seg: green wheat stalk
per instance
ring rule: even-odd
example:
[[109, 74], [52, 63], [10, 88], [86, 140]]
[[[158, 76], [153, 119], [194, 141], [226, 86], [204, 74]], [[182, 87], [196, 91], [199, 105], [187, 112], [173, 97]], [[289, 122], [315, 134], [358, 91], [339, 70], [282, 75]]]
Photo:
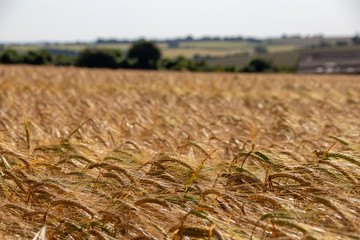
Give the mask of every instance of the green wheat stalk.
[[196, 178], [199, 172], [205, 163], [205, 161], [209, 158], [210, 158], [211, 155], [217, 151], [218, 150], [215, 150], [209, 154], [201, 163], [197, 169], [195, 171], [189, 179], [186, 184], [186, 186], [183, 197], [182, 198], [182, 202], [183, 202], [186, 196], [186, 194], [189, 189], [189, 188], [192, 184]]

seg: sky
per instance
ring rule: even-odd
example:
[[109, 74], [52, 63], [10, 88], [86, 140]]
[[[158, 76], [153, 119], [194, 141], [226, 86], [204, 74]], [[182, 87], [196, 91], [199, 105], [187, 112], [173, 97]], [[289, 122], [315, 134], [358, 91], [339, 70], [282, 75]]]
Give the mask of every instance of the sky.
[[360, 0], [220, 0], [184, 0], [180, 1], [168, 0], [65, 0], [58, 1], [52, 0], [0, 0], [0, 42], [25, 42], [48, 41], [58, 42], [71, 41], [93, 41], [99, 38], [107, 39], [111, 38], [132, 40], [140, 38], [153, 39], [168, 39], [189, 36], [197, 37], [212, 36], [239, 36], [264, 38], [271, 37], [278, 37], [284, 34], [291, 35], [311, 36], [321, 34], [327, 36], [353, 36], [360, 33]]

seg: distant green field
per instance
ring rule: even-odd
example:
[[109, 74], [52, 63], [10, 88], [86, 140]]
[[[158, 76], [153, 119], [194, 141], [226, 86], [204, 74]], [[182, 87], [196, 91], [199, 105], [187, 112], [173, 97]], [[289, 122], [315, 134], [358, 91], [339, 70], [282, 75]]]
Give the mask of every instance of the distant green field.
[[[180, 42], [178, 48], [169, 48], [166, 43], [157, 44], [162, 51], [163, 57], [172, 58], [179, 56], [183, 56], [188, 58], [192, 58], [196, 55], [216, 57], [223, 57], [227, 56], [246, 53], [251, 54], [253, 53], [253, 48], [259, 44], [243, 41], [239, 42], [233, 41], [224, 41], [220, 40], [218, 41], [198, 41]], [[60, 44], [40, 45], [15, 45], [11, 47], [20, 52], [25, 52], [30, 50], [45, 49], [65, 50], [76, 51], [76, 52], [86, 48], [106, 48], [119, 49], [126, 53], [132, 44], [123, 43], [121, 44], [66, 44], [58, 45]], [[291, 51], [297, 48], [297, 45], [278, 45], [272, 46], [267, 46], [269, 52]]]
[[182, 42], [179, 44], [179, 48], [203, 49], [210, 50], [246, 50], [251, 49], [257, 45], [256, 43], [252, 43], [244, 41], [239, 42], [235, 41], [224, 41], [218, 40], [220, 41], [198, 41], [186, 42]]
[[[192, 42], [183, 42], [179, 44], [179, 48], [173, 49], [165, 47], [166, 48], [162, 48], [164, 56], [174, 57], [173, 56], [181, 54], [187, 57], [192, 57], [196, 54], [199, 54], [203, 56], [208, 56], [219, 57], [240, 54], [247, 53], [252, 54], [254, 47], [260, 44], [242, 41], [242, 42], [229, 41], [196, 41]], [[296, 50], [300, 46], [292, 44], [293, 45], [279, 45], [271, 46], [273, 45], [266, 46], [271, 54], [272, 53], [285, 51], [289, 51]]]
[[[276, 66], [292, 67], [297, 65], [300, 55], [300, 51], [303, 51], [305, 46], [310, 46], [318, 44], [322, 41], [326, 41], [334, 45], [339, 41], [350, 41], [349, 38], [330, 38], [326, 39], [318, 38], [305, 38], [301, 39], [293, 38], [294, 39], [287, 38], [283, 39], [273, 39], [264, 41], [263, 44], [267, 49], [268, 53], [257, 55], [254, 52], [254, 47], [258, 46], [258, 43], [243, 41], [226, 41], [222, 40], [214, 41], [193, 41], [179, 42], [178, 48], [169, 48], [168, 43], [161, 43], [157, 44], [161, 51], [164, 58], [174, 58], [181, 56], [188, 58], [193, 58], [194, 56], [205, 57], [210, 66], [234, 66], [238, 68], [242, 67], [248, 63], [251, 58], [259, 57], [271, 60]], [[47, 45], [17, 45], [11, 46], [16, 50], [23, 52], [30, 50], [42, 49], [72, 51], [77, 52], [87, 48], [106, 48], [119, 49], [125, 54], [132, 45], [129, 43], [122, 43], [120, 44], [67, 44], [57, 45], [53, 44]], [[324, 48], [319, 50], [327, 51], [331, 49], [337, 49], [340, 47], [332, 47], [330, 48]], [[351, 48], [350, 45], [345, 48]]]

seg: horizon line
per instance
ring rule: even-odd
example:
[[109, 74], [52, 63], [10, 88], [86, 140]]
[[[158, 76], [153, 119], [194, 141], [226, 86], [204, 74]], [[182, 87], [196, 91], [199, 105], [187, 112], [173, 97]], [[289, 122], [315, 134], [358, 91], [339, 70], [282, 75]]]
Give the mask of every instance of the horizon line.
[[274, 36], [267, 36], [263, 37], [257, 36], [249, 36], [238, 34], [240, 35], [213, 35], [193, 36], [191, 33], [185, 36], [169, 37], [162, 38], [150, 37], [146, 37], [142, 36], [131, 38], [105, 37], [97, 37], [96, 39], [88, 40], [45, 40], [23, 41], [0, 41], [0, 45], [28, 45], [51, 44], [81, 44], [85, 43], [92, 44], [96, 44], [96, 42], [100, 40], [109, 41], [109, 40], [120, 41], [134, 42], [142, 40], [154, 41], [155, 42], [181, 40], [191, 37], [192, 40], [200, 40], [204, 38], [220, 38], [220, 40], [224, 40], [226, 38], [243, 38], [244, 40], [248, 39], [267, 40], [273, 39], [300, 38], [304, 39], [309, 38], [350, 38], [354, 36], [358, 36], [358, 32], [352, 35], [345, 35], [341, 34], [337, 35], [326, 35], [321, 33], [315, 34], [287, 34], [285, 33], [280, 35]]

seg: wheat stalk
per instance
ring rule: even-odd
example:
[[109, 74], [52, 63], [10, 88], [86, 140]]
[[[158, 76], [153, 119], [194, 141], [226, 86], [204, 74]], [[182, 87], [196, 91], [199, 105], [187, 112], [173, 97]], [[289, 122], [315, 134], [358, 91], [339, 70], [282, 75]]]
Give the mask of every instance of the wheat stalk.
[[62, 199], [58, 199], [58, 200], [51, 201], [50, 204], [51, 207], [54, 207], [58, 205], [72, 206], [74, 207], [82, 210], [93, 217], [96, 215], [91, 209], [85, 206], [85, 205], [78, 201]]
[[21, 190], [22, 192], [26, 192], [26, 190], [22, 183], [23, 182], [9, 171], [6, 169], [3, 170], [5, 174], [9, 176], [16, 184]]
[[143, 198], [141, 199], [140, 199], [134, 202], [134, 206], [140, 206], [147, 203], [157, 204], [162, 206], [168, 209], [168, 210], [172, 210], [171, 209], [167, 202], [166, 201], [154, 198]]
[[292, 174], [286, 173], [279, 173], [277, 174], [273, 174], [268, 176], [268, 180], [271, 181], [277, 178], [285, 178], [292, 179], [300, 183], [300, 185], [305, 186], [309, 186], [312, 184], [303, 179], [299, 177]]
[[160, 190], [165, 192], [167, 191], [167, 187], [162, 185], [162, 184], [159, 183], [152, 180], [146, 179], [140, 179], [140, 181], [139, 179], [140, 183], [145, 184], [147, 184], [151, 186], [155, 186]]
[[116, 180], [123, 186], [125, 186], [125, 184], [123, 180], [122, 181], [121, 177], [114, 173], [103, 173], [102, 176], [108, 178], [112, 178]]
[[275, 200], [271, 198], [266, 196], [256, 195], [252, 195], [247, 198], [247, 200], [261, 203], [268, 203], [274, 207], [275, 209], [279, 209], [282, 208], [281, 204]]
[[331, 162], [326, 160], [319, 160], [318, 163], [328, 165], [332, 167], [338, 171], [346, 177], [351, 183], [355, 185], [357, 184], [353, 178], [345, 171], [339, 166], [338, 166]]

